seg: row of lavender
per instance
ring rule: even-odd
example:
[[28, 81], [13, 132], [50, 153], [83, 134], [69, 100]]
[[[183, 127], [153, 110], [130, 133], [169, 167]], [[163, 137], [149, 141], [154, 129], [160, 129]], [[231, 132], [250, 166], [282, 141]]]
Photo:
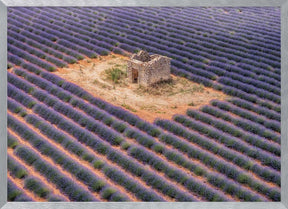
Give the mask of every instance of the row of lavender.
[[[256, 74], [250, 73], [247, 71], [242, 72], [240, 68], [238, 67], [234, 69], [233, 67], [229, 66], [227, 67], [220, 64], [222, 63], [218, 63], [213, 69], [215, 73], [213, 76], [211, 73], [211, 78], [215, 77], [215, 74], [221, 75], [219, 82], [229, 86], [221, 87], [217, 86], [217, 88], [223, 88], [224, 92], [236, 96], [254, 103], [258, 103], [262, 106], [267, 107], [271, 109], [276, 112], [276, 114], [280, 112], [280, 106], [278, 105], [272, 104], [268, 101], [263, 101], [255, 96], [253, 95], [255, 94], [261, 98], [270, 99], [268, 100], [273, 101], [276, 103], [280, 103], [280, 87], [278, 79], [279, 79], [279, 76], [276, 77], [274, 81], [270, 79], [271, 85], [263, 82], [263, 77], [259, 76], [259, 73], [265, 71], [260, 69], [255, 71]], [[249, 94], [238, 90], [244, 88]], [[257, 76], [261, 79], [261, 81], [254, 81]], [[242, 84], [243, 81], [247, 82], [249, 84]], [[253, 79], [247, 79], [247, 75]], [[259, 90], [255, 89], [255, 86], [260, 88]], [[225, 68], [224, 71], [218, 67]], [[272, 74], [267, 74], [267, 76], [272, 76]], [[182, 63], [178, 64], [183, 67]], [[67, 36], [63, 36], [63, 38], [67, 38]], [[275, 88], [272, 84], [276, 84]], [[53, 23], [57, 22], [54, 19]], [[82, 13], [76, 9], [80, 14]], [[205, 72], [206, 76], [207, 78], [207, 72]], [[246, 76], [245, 80], [243, 76]], [[75, 29], [74, 25], [73, 28], [71, 29]], [[55, 29], [60, 29], [59, 27]], [[266, 92], [270, 91], [271, 93]], [[89, 17], [91, 16], [85, 15]], [[72, 37], [72, 41], [74, 40]], [[214, 64], [210, 67], [214, 66]], [[230, 69], [232, 72], [230, 73]], [[76, 15], [80, 16], [79, 14]], [[70, 31], [64, 31], [69, 32]]]
[[[11, 173], [11, 177], [18, 179], [22, 181], [24, 186], [23, 189], [26, 189], [32, 192], [37, 196], [41, 198], [45, 199], [49, 201], [67, 201], [67, 199], [66, 199], [61, 196], [56, 195], [47, 185], [38, 178], [32, 174], [27, 170], [27, 167], [20, 162], [14, 157], [10, 154], [8, 154], [8, 169]], [[8, 133], [8, 137], [9, 147], [13, 149], [17, 149], [16, 148], [19, 144], [19, 143], [16, 138], [11, 135], [11, 133]], [[22, 201], [20, 200], [25, 201], [25, 199], [23, 198], [18, 198], [23, 196], [20, 192], [17, 195], [10, 191], [8, 199], [10, 201]], [[27, 197], [27, 192], [23, 191], [23, 195]], [[13, 186], [13, 182], [12, 178], [8, 180], [12, 182], [11, 183]], [[28, 197], [26, 201], [30, 201], [32, 200]], [[8, 186], [8, 192], [9, 190], [9, 184]]]
[[[134, 17], [135, 10], [126, 8], [125, 10], [101, 8], [96, 10], [89, 8], [83, 10], [62, 8], [42, 10], [36, 8], [28, 13], [26, 8], [9, 10], [15, 15], [9, 21], [9, 61], [25, 69], [18, 69], [14, 72], [34, 84], [30, 85], [9, 74], [9, 82], [15, 86], [9, 85], [11, 100], [9, 104], [12, 112], [19, 113], [27, 122], [34, 125], [44, 123], [43, 132], [49, 139], [56, 130], [45, 132], [47, 124], [42, 118], [56, 124], [64, 132], [94, 149], [94, 135], [90, 136], [76, 126], [84, 127], [86, 132], [95, 132], [102, 139], [107, 140], [109, 144], [99, 146], [97, 152], [118, 165], [115, 169], [101, 169], [106, 176], [136, 195], [138, 199], [148, 201], [165, 200], [165, 195], [178, 201], [217, 200], [230, 200], [225, 195], [230, 195], [234, 198], [247, 201], [266, 200], [280, 200], [280, 143], [279, 133], [280, 129], [280, 96], [279, 53], [277, 49], [277, 34], [269, 43], [266, 49], [261, 42], [251, 46], [252, 52], [264, 57], [264, 59], [255, 61], [249, 58], [249, 54], [245, 49], [247, 43], [234, 42], [220, 30], [219, 34], [227, 39], [219, 41], [220, 36], [215, 37], [216, 45], [205, 39], [205, 35], [194, 34], [192, 39], [186, 34], [197, 31], [199, 25], [192, 31], [186, 27], [176, 28], [183, 24], [176, 20], [166, 24], [169, 14], [176, 13], [170, 8], [154, 9], [162, 14], [155, 18], [156, 13], [152, 12], [144, 16], [138, 13], [148, 13], [147, 9], [137, 9], [138, 19]], [[205, 134], [210, 138], [200, 143], [202, 137], [186, 131], [183, 139], [170, 134], [166, 134], [160, 129], [123, 110], [91, 96], [81, 89], [40, 69], [41, 68], [51, 71], [77, 61], [85, 56], [96, 57], [97, 53], [104, 55], [112, 50], [118, 53], [125, 53], [123, 49], [132, 52], [140, 46], [148, 47], [149, 51], [165, 54], [174, 58], [174, 70], [184, 76], [222, 90], [243, 99], [233, 99], [228, 105], [228, 109], [234, 105], [231, 111], [240, 115], [241, 119], [228, 117], [226, 113], [206, 107], [205, 112], [214, 116], [208, 119], [206, 115], [191, 114], [197, 121], [197, 131]], [[192, 175], [207, 177], [207, 185], [201, 183], [195, 178], [189, 178], [183, 173], [179, 171], [180, 167], [192, 172]], [[148, 164], [156, 172], [163, 172], [166, 178], [162, 179], [140, 168], [142, 164]], [[140, 182], [146, 184], [162, 194], [154, 194], [145, 187], [134, 189]], [[126, 175], [126, 171], [139, 178], [136, 182], [131, 178], [128, 184], [123, 184]], [[109, 145], [120, 146], [125, 154], [110, 152]], [[14, 99], [20, 102], [27, 108], [33, 108], [34, 113], [28, 116], [21, 104], [15, 104]], [[228, 123], [213, 127], [215, 118], [224, 118]], [[228, 82], [230, 78], [241, 81], [237, 86], [233, 86]], [[229, 49], [236, 49], [240, 46], [239, 51], [231, 57]], [[260, 30], [255, 29], [247, 39], [251, 39]], [[211, 125], [210, 130], [204, 128], [203, 121]], [[264, 37], [269, 36], [271, 32], [260, 31]], [[67, 117], [68, 122], [62, 120], [57, 114]], [[132, 166], [129, 156], [137, 160]], [[170, 126], [169, 131], [179, 134], [174, 128]], [[239, 134], [235, 125], [244, 129]], [[54, 88], [41, 77], [55, 84]], [[276, 185], [272, 187], [263, 181], [271, 182]], [[96, 160], [84, 157], [97, 165]], [[249, 85], [256, 86], [260, 89], [251, 89]], [[248, 174], [251, 170], [258, 178]], [[53, 107], [54, 114], [46, 106]], [[217, 84], [213, 80], [221, 82], [224, 86]], [[119, 174], [119, 169], [123, 169], [123, 175]], [[194, 194], [186, 196], [185, 191]], [[213, 53], [219, 48], [220, 54]], [[75, 111], [72, 107], [78, 108], [80, 112]], [[101, 121], [94, 123], [92, 118]], [[125, 135], [134, 141], [126, 140]], [[191, 159], [199, 161], [196, 165]], [[212, 138], [215, 143], [207, 142]], [[61, 102], [70, 102], [68, 106]], [[222, 137], [222, 131], [228, 133]], [[222, 159], [214, 158], [218, 154]], [[166, 145], [173, 145], [172, 150]], [[242, 79], [248, 75], [250, 79]], [[35, 104], [43, 101], [43, 105]], [[210, 168], [217, 169], [213, 173]], [[36, 76], [26, 71], [34, 72]], [[57, 97], [49, 96], [47, 92]], [[245, 119], [252, 120], [251, 124]], [[33, 95], [33, 99], [26, 94]], [[76, 132], [69, 132], [72, 128]], [[223, 192], [216, 192], [219, 188]], [[27, 93], [22, 94], [20, 89]], [[189, 72], [197, 74], [192, 76]], [[40, 86], [44, 91], [38, 90]], [[89, 105], [81, 99], [88, 101]], [[260, 106], [252, 104], [257, 102]], [[98, 24], [99, 28], [94, 27]]]
[[[85, 12], [86, 16], [81, 16], [81, 20], [82, 20], [81, 25], [78, 23], [76, 22], [79, 22], [79, 17], [77, 21], [77, 19], [75, 19], [74, 23], [70, 23], [74, 21], [64, 20], [60, 19], [64, 17], [62, 16], [69, 18], [68, 17], [73, 20], [73, 17], [65, 16], [63, 13], [59, 14], [59, 19], [57, 16], [49, 14], [45, 14], [45, 11], [44, 12], [41, 10], [42, 13], [44, 13], [44, 18], [41, 14], [41, 16], [37, 15], [37, 12], [41, 12], [40, 11], [35, 12], [37, 18], [39, 18], [38, 22], [36, 23], [34, 27], [37, 27], [33, 29], [40, 29], [39, 25], [37, 24], [39, 21], [39, 23], [43, 24], [42, 20], [43, 22], [45, 19], [47, 23], [47, 15], [48, 17], [54, 19], [52, 20], [53, 24], [51, 25], [51, 20], [49, 21], [50, 25], [48, 25], [54, 27], [52, 28], [61, 31], [61, 32], [66, 30], [62, 28], [61, 30], [61, 27], [68, 28], [66, 29], [71, 30], [75, 32], [76, 28], [75, 26], [80, 27], [81, 29], [78, 28], [78, 30], [77, 32], [81, 34], [85, 34], [86, 36], [90, 36], [94, 39], [93, 34], [94, 30], [91, 34], [91, 23], [90, 25], [90, 29], [86, 26], [82, 26], [86, 24], [86, 21], [83, 25], [83, 21], [82, 17], [86, 19], [91, 22], [98, 23], [99, 24], [97, 21], [95, 22], [95, 18], [94, 21], [88, 18], [88, 20], [87, 17], [87, 12], [86, 14]], [[259, 53], [261, 54], [258, 55], [264, 56], [268, 56], [270, 59], [268, 62], [274, 59], [277, 59], [275, 60], [279, 61], [279, 52], [276, 51], [276, 57], [274, 56], [270, 57], [268, 53], [264, 54]], [[58, 37], [54, 35], [49, 37], [49, 33], [42, 32], [40, 31], [40, 34], [45, 36], [45, 33], [47, 38], [48, 35], [48, 39], [56, 40], [57, 38]], [[15, 13], [22, 16], [24, 15], [24, 17], [25, 17], [27, 13], [27, 9], [26, 11], [26, 14], [20, 12], [20, 15], [19, 12], [20, 11], [13, 12]], [[21, 23], [29, 24], [28, 23], [28, 22], [22, 19], [20, 19]], [[113, 20], [109, 20], [105, 22], [113, 21], [114, 17], [109, 17]], [[33, 11], [29, 10], [29, 14], [33, 14]], [[229, 50], [231, 47], [231, 45], [227, 45], [230, 46], [229, 48], [226, 47], [226, 50]], [[118, 14], [121, 19], [121, 14], [122, 13], [126, 14], [123, 12], [120, 13], [120, 16], [118, 11]], [[276, 62], [275, 64], [279, 67], [279, 63]], [[63, 21], [57, 21], [58, 19], [62, 20]], [[84, 36], [77, 36], [81, 38]], [[37, 30], [35, 30], [35, 31], [38, 35]], [[55, 10], [53, 8], [53, 10], [55, 14]], [[82, 11], [76, 11], [80, 13]], [[127, 22], [127, 18], [125, 15], [126, 20]], [[135, 21], [134, 24], [135, 26], [137, 23], [137, 21], [135, 25]], [[234, 51], [234, 53], [237, 53], [235, 50]], [[144, 18], [142, 15], [141, 18]], [[61, 9], [59, 9], [60, 11], [61, 13]], [[96, 18], [98, 17], [100, 16], [96, 16]], [[61, 36], [58, 38], [62, 38]], [[192, 38], [196, 38], [198, 37], [194, 37]], [[90, 42], [92, 41], [90, 40], [88, 41]], [[93, 39], [92, 43], [93, 45], [93, 41], [94, 41]], [[246, 47], [249, 45], [245, 45]], [[263, 51], [262, 47], [261, 50], [262, 51]], [[22, 12], [25, 12], [25, 8], [24, 11]], [[200, 18], [198, 21], [201, 20]], [[132, 23], [134, 22], [129, 21]], [[198, 41], [200, 41], [199, 40], [195, 39]], [[80, 16], [79, 13], [78, 16]], [[26, 18], [29, 19], [29, 17]], [[15, 22], [12, 23], [15, 24]], [[192, 36], [194, 36], [193, 33]], [[87, 41], [88, 40], [84, 39], [85, 40]], [[47, 11], [50, 12], [52, 11]], [[139, 23], [138, 25], [140, 26]], [[163, 33], [162, 30], [161, 32]], [[117, 32], [120, 33], [122, 32]], [[272, 51], [267, 51], [270, 52]], [[130, 13], [129, 15], [131, 15]], [[105, 18], [107, 18], [106, 16]], [[83, 27], [83, 31], [82, 29]], [[151, 29], [150, 27], [149, 29]], [[199, 37], [197, 38], [199, 39]], [[83, 11], [82, 12], [83, 14]], [[71, 12], [70, 13], [71, 15]], [[154, 19], [155, 21], [155, 18]], [[44, 30], [45, 32], [45, 29]], [[87, 31], [88, 30], [90, 31]], [[167, 34], [167, 31], [166, 32]], [[95, 34], [94, 35], [95, 37]], [[187, 40], [187, 37], [186, 38]], [[241, 48], [240, 49], [241, 51]]]
[[[53, 104], [52, 97], [42, 91], [39, 91], [32, 94], [41, 101], [48, 95], [49, 99], [45, 100], [45, 105], [37, 104], [31, 101], [24, 102], [21, 98], [25, 97], [28, 101], [29, 97], [26, 95], [21, 96], [20, 91], [13, 90], [13, 88], [9, 86], [9, 96], [23, 103], [26, 107], [31, 108], [31, 103], [35, 105], [33, 109], [34, 112], [45, 119], [57, 125], [60, 129], [73, 135], [75, 138], [88, 145], [100, 154], [105, 155], [111, 160], [117, 163], [125, 169], [127, 169], [135, 176], [141, 175], [141, 178], [149, 185], [155, 183], [155, 187], [161, 191], [166, 195], [170, 195], [178, 200], [187, 201], [195, 200], [188, 195], [180, 191], [177, 191], [177, 187], [173, 189], [172, 185], [176, 186], [172, 183], [169, 194], [167, 194], [163, 191], [167, 191], [167, 187], [169, 183], [156, 174], [153, 175], [154, 182], [145, 175], [152, 175], [152, 173], [149, 174], [149, 170], [141, 169], [141, 166], [135, 161], [131, 161], [132, 159], [126, 157], [123, 154], [113, 151], [113, 147], [108, 149], [112, 151], [107, 150], [109, 146], [103, 140], [107, 141], [109, 144], [117, 146], [121, 144], [123, 145], [124, 138], [111, 129], [105, 127], [105, 124], [98, 123], [86, 116], [76, 111], [72, 108], [59, 102], [54, 99], [54, 104]], [[226, 200], [224, 195], [217, 197], [220, 194], [213, 192], [213, 189], [207, 188], [195, 179], [190, 178], [183, 173], [174, 169], [175, 173], [172, 175], [173, 170], [170, 166], [170, 176], [169, 177], [175, 181], [179, 176], [186, 180], [182, 183], [193, 192], [196, 188], [203, 190], [202, 193], [208, 196], [205, 198], [212, 198], [216, 200]], [[76, 126], [73, 122], [69, 122], [69, 120], [63, 120], [63, 116], [59, 116], [53, 111], [46, 109], [46, 105], [52, 105], [53, 105], [54, 110], [59, 112], [70, 118], [80, 126], [84, 126], [87, 132], [83, 137], [77, 136], [81, 133], [85, 133], [82, 129]], [[88, 134], [92, 132], [100, 137], [97, 145], [93, 145], [90, 140], [95, 140], [95, 136]], [[133, 155], [132, 151], [133, 145], [125, 148], [128, 149], [128, 155], [134, 156]], [[15, 77], [12, 84], [16, 85], [20, 85], [20, 82], [15, 82]], [[26, 89], [26, 91], [31, 91], [30, 87], [22, 87], [22, 89]], [[59, 95], [62, 93], [54, 90]], [[63, 101], [67, 101], [65, 97], [63, 97]], [[162, 187], [157, 186], [160, 182]], [[178, 194], [175, 198], [175, 192], [180, 194]], [[141, 153], [145, 152], [143, 149]], [[142, 150], [139, 146], [138, 149]], [[104, 121], [107, 123], [110, 121]], [[102, 146], [100, 145], [102, 140]], [[169, 169], [169, 165], [168, 167], [165, 169]]]
[[[147, 157], [139, 146], [134, 148], [127, 144], [124, 139], [111, 130], [105, 132], [105, 126], [88, 119], [85, 115], [78, 113], [73, 108], [58, 102], [56, 98], [50, 96], [46, 93], [35, 89], [32, 85], [18, 79], [10, 73], [8, 77], [10, 83], [12, 83], [28, 93], [32, 93], [38, 100], [44, 103], [60, 113], [70, 118], [90, 131], [96, 132], [100, 137], [104, 137], [111, 145], [120, 145], [129, 151], [130, 155], [145, 163], [150, 163], [157, 170], [166, 173], [172, 169], [166, 171], [163, 167], [163, 162], [155, 164], [152, 162], [161, 160], [156, 157], [151, 159], [152, 152]], [[169, 160], [179, 163], [179, 157], [181, 160], [181, 155], [175, 150], [166, 151], [165, 144], [157, 142], [152, 138], [131, 130], [123, 121], [116, 121], [108, 114], [103, 118], [103, 112], [96, 109], [82, 101], [73, 97], [73, 96], [48, 82], [34, 75], [20, 69], [16, 69], [15, 73], [21, 76], [43, 89], [56, 96], [61, 100], [65, 102], [70, 102], [73, 106], [81, 109], [94, 118], [102, 121], [120, 133], [124, 132], [126, 136], [133, 138], [140, 144], [153, 150], [154, 152], [162, 154]], [[257, 190], [275, 200], [279, 199], [279, 190], [270, 188], [266, 186], [261, 186], [262, 182], [257, 183], [257, 180], [252, 178], [242, 173], [237, 167], [228, 164], [224, 161], [215, 163], [215, 161], [207, 162], [201, 157], [204, 164], [210, 167], [215, 165], [219, 166], [219, 172], [224, 174], [236, 181], [235, 183], [216, 174], [205, 172], [205, 168], [193, 165], [192, 161], [183, 160], [182, 166], [192, 171], [197, 175], [205, 173], [212, 184], [221, 188], [225, 191], [230, 191], [234, 186], [235, 195], [244, 200], [257, 200], [249, 192], [243, 194], [245, 189], [235, 185], [236, 182], [247, 184], [253, 189]], [[228, 150], [222, 150], [222, 153], [226, 153], [226, 160], [231, 161], [244, 168], [250, 170], [253, 166], [253, 171], [265, 180], [277, 183], [279, 186], [279, 173], [272, 171], [261, 166], [255, 165], [249, 160]], [[134, 116], [127, 117], [129, 114], [125, 111], [121, 113], [131, 125], [135, 125], [139, 128], [154, 136], [159, 136], [164, 143], [171, 144], [171, 136], [167, 135], [160, 136], [161, 130], [148, 124]], [[81, 96], [85, 98], [90, 97], [84, 92], [78, 92], [81, 90], [62, 80], [54, 80], [58, 78], [43, 71], [39, 70], [41, 76], [50, 79], [60, 86], [69, 89], [75, 94], [86, 94]], [[36, 101], [31, 100], [26, 94], [21, 97], [21, 92], [14, 90], [9, 85], [11, 94], [9, 94], [10, 97], [22, 102], [26, 107], [30, 108], [36, 104]], [[57, 114], [53, 114], [40, 105], [36, 105], [35, 112], [47, 120], [53, 123], [61, 118]], [[254, 156], [266, 163], [277, 170], [279, 169], [279, 157], [278, 159], [263, 153], [263, 156]], [[192, 150], [187, 154], [191, 158], [199, 159], [199, 155], [207, 158], [211, 155], [203, 150], [198, 150], [195, 156], [195, 148], [189, 146]], [[98, 106], [104, 108], [109, 105], [97, 100]], [[69, 126], [58, 126], [65, 131], [70, 131]], [[246, 145], [246, 149], [252, 154], [253, 149]], [[199, 144], [205, 149], [212, 145]], [[81, 141], [77, 128], [76, 138]], [[113, 114], [116, 108], [110, 107], [113, 110], [107, 111]], [[221, 170], [219, 165], [226, 167], [227, 170]], [[170, 176], [170, 178], [175, 179], [175, 174]], [[223, 188], [224, 181], [227, 186]], [[181, 173], [177, 173], [178, 178]], [[218, 151], [214, 154], [220, 154]], [[246, 165], [242, 163], [247, 161]], [[210, 159], [216, 158], [211, 156]], [[239, 159], [237, 164], [236, 158]], [[22, 98], [26, 98], [25, 102]], [[173, 139], [178, 141], [181, 139]], [[183, 148], [188, 144], [184, 144]], [[102, 127], [100, 129], [95, 127]], [[257, 153], [255, 149], [254, 153]]]
[[[181, 28], [183, 24], [175, 18], [167, 23], [168, 15], [164, 13], [159, 20], [157, 18], [135, 13], [131, 14], [132, 10], [115, 8], [111, 9], [107, 8], [87, 9], [83, 10], [75, 9], [70, 10], [61, 8], [52, 11], [49, 7], [46, 11], [37, 9], [33, 11], [22, 8], [12, 12], [16, 15], [10, 20], [13, 37], [10, 44], [28, 50], [27, 47], [13, 39], [30, 39], [34, 39], [40, 42], [47, 39], [47, 45], [57, 49], [57, 45], [64, 46], [90, 57], [96, 57], [97, 53], [103, 55], [112, 50], [123, 54], [121, 48], [132, 52], [140, 48], [145, 48], [149, 51], [163, 54], [174, 58], [172, 63], [175, 67], [174, 72], [194, 80], [222, 90], [230, 95], [237, 96], [280, 113], [280, 70], [280, 57], [277, 42], [273, 42], [275, 49], [268, 49], [263, 53], [263, 44], [257, 44], [253, 52], [247, 52], [247, 49], [255, 46], [244, 42], [239, 46], [234, 37], [228, 37], [223, 31], [217, 32], [217, 36], [221, 35], [221, 40], [202, 37], [193, 32], [193, 25], [189, 25], [190, 31], [185, 31], [185, 27]], [[11, 46], [11, 57], [16, 54], [25, 59], [33, 61], [35, 57], [21, 53], [21, 49], [15, 52], [15, 48]], [[35, 60], [35, 63], [52, 71], [56, 69], [41, 60]], [[223, 66], [215, 65], [213, 60], [228, 64]], [[32, 26], [28, 26], [30, 18], [36, 18]], [[21, 60], [13, 57], [14, 63], [22, 64]], [[96, 30], [91, 27], [91, 23], [97, 24], [99, 28]], [[40, 54], [32, 49], [28, 49], [34, 55]], [[151, 26], [143, 23], [154, 20]], [[250, 80], [242, 79], [249, 74]], [[215, 27], [211, 25], [213, 31], [217, 31]], [[136, 28], [146, 31], [140, 32]], [[261, 56], [261, 61], [256, 59]], [[70, 60], [73, 64], [76, 60]], [[218, 80], [216, 84], [212, 80]], [[79, 59], [83, 57], [76, 55]], [[200, 17], [199, 22], [204, 18]], [[47, 56], [46, 60], [51, 58]]]

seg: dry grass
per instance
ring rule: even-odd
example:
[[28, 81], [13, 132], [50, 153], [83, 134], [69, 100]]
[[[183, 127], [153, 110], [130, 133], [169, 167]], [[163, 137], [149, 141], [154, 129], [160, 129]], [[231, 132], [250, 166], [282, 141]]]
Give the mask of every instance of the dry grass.
[[182, 94], [191, 93], [191, 94], [196, 93], [203, 93], [205, 87], [201, 84], [196, 84], [191, 82], [184, 78], [180, 77], [175, 77], [173, 76], [170, 80], [157, 83], [151, 86], [147, 87], [139, 86], [134, 92], [140, 95], [168, 96], [168, 97], [173, 96], [178, 94]]
[[222, 100], [227, 98], [227, 96], [221, 92], [204, 86], [181, 77], [171, 75], [172, 79], [169, 81], [158, 83], [151, 87], [143, 87], [136, 84], [129, 83], [126, 77], [126, 70], [128, 58], [120, 55], [113, 54], [107, 56], [99, 57], [95, 59], [86, 59], [81, 61], [66, 68], [62, 68], [55, 72], [54, 73], [65, 79], [82, 87], [93, 95], [113, 104], [124, 108], [132, 112], [142, 118], [148, 121], [153, 122], [155, 118], [161, 118], [170, 119], [175, 114], [184, 114], [188, 108], [193, 108], [197, 109], [201, 106], [209, 103], [213, 99], [217, 99]]
[[126, 66], [127, 65], [115, 65], [114, 67], [107, 69], [103, 72], [105, 77], [105, 80], [111, 82], [115, 85], [116, 84], [125, 84], [126, 86], [126, 82], [127, 74], [125, 70]]

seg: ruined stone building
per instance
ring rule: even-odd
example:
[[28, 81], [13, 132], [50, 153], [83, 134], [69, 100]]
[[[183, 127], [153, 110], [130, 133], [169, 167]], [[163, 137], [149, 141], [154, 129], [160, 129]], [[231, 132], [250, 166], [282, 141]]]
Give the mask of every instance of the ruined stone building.
[[140, 50], [137, 54], [133, 54], [127, 64], [127, 72], [128, 80], [132, 83], [137, 83], [143, 86], [149, 86], [158, 82], [159, 82], [171, 79], [170, 72], [170, 61], [171, 59], [165, 56], [154, 54], [150, 56], [148, 52]]

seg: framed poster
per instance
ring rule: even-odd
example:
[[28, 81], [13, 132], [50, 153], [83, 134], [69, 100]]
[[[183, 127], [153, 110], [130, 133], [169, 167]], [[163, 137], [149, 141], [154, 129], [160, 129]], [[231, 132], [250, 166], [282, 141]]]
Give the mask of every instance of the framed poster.
[[1, 63], [0, 89], [3, 100], [0, 104], [1, 135], [1, 203], [3, 208], [72, 208], [76, 207], [107, 208], [147, 207], [156, 208], [178, 207], [183, 208], [287, 208], [287, 136], [286, 72], [287, 62], [287, 1], [228, 2], [166, 1], [85, 2], [63, 1], [46, 2], [28, 1], [1, 1]]

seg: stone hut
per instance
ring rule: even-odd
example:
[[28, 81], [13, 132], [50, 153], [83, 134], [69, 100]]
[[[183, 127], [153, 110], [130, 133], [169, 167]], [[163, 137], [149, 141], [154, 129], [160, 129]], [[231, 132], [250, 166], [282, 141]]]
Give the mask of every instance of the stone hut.
[[170, 72], [170, 60], [172, 59], [165, 56], [154, 54], [150, 56], [148, 52], [142, 50], [137, 53], [138, 54], [133, 54], [127, 64], [127, 72], [128, 80], [132, 83], [137, 83], [143, 86], [149, 86], [158, 82], [159, 82], [171, 79]]

